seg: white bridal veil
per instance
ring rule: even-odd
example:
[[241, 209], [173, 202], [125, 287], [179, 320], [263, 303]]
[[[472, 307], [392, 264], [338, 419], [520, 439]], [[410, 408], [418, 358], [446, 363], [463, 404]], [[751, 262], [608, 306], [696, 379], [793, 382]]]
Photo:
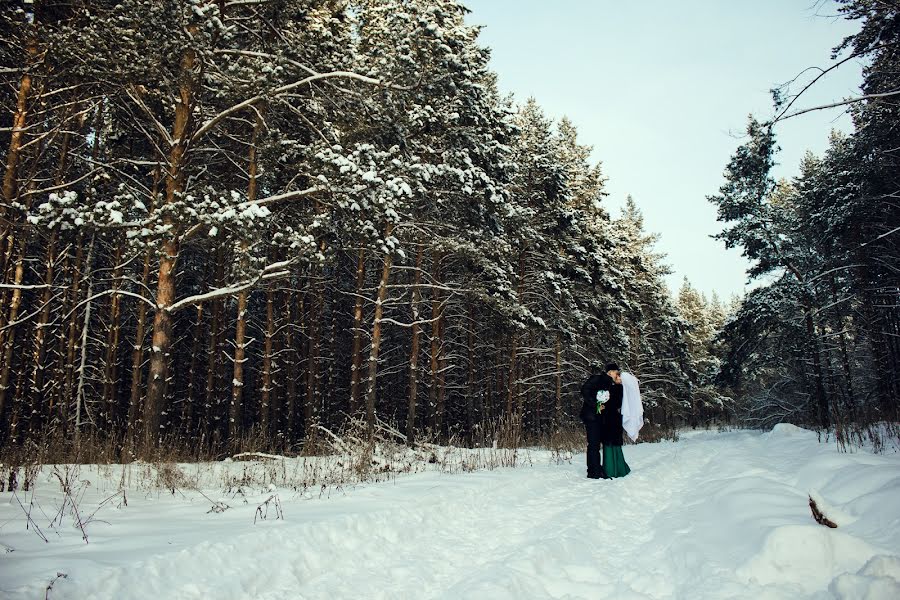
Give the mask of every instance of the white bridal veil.
[[636, 441], [639, 431], [643, 424], [643, 410], [640, 392], [637, 378], [629, 372], [621, 371], [620, 374], [623, 387], [623, 394], [622, 413], [623, 427], [632, 441]]

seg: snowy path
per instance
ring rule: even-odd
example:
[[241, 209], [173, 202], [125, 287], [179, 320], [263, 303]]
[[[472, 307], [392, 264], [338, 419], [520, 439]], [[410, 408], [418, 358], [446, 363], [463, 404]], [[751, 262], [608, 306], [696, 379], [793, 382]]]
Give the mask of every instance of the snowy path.
[[[693, 433], [678, 443], [642, 444], [624, 449], [633, 474], [615, 482], [584, 479], [581, 454], [569, 465], [549, 465], [545, 453], [533, 453], [534, 466], [462, 475], [418, 474], [392, 483], [364, 486], [328, 500], [292, 500], [283, 492], [286, 520], [252, 524], [253, 506], [207, 515], [208, 503], [150, 502], [105, 517], [112, 524], [88, 546], [69, 544], [52, 555], [4, 522], [0, 535], [18, 550], [0, 559], [0, 597], [43, 598], [43, 588], [58, 569], [70, 575], [55, 585], [51, 599], [138, 599], [427, 598], [434, 599], [571, 598], [900, 598], [900, 457], [836, 453], [832, 447], [816, 444], [814, 435], [789, 427], [775, 433]], [[831, 531], [812, 522], [806, 500], [812, 490], [841, 526]], [[0, 518], [16, 515], [4, 502]]]

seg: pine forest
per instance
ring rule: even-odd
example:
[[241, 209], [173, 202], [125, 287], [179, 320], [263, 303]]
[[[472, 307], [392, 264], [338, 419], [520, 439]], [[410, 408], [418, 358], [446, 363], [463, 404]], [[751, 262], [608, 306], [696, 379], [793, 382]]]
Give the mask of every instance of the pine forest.
[[773, 176], [781, 121], [802, 118], [798, 90], [773, 90], [773, 114], [752, 116], [724, 172], [724, 184], [707, 197], [719, 214], [722, 247], [739, 248], [751, 262], [752, 289], [743, 297], [706, 296], [686, 281], [675, 291], [664, 282], [671, 269], [644, 223], [639, 197], [618, 210], [608, 209], [605, 173], [568, 118], [551, 119], [535, 100], [503, 95], [464, 4], [451, 0], [13, 0], [0, 11], [0, 143], [4, 166], [0, 208], [0, 460], [13, 465], [31, 461], [121, 462], [170, 456], [196, 461], [240, 452], [317, 453], [329, 434], [355, 427], [371, 437], [377, 431], [460, 446], [549, 444], [564, 431], [579, 430], [580, 386], [593, 365], [614, 359], [640, 377], [650, 436], [667, 437], [681, 427], [767, 427], [783, 421], [818, 429], [842, 443], [897, 423], [900, 386], [900, 9], [896, 2], [840, 0], [841, 17], [858, 23], [859, 31], [833, 50], [835, 60], [864, 63], [859, 95], [846, 100], [855, 131], [833, 134], [827, 153], [808, 156], [790, 179]]

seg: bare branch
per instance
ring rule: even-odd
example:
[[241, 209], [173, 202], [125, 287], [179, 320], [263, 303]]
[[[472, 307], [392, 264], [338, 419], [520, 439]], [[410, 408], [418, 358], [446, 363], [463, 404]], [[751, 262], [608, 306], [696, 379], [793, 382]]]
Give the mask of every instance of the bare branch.
[[865, 246], [878, 240], [893, 234], [900, 231], [900, 226], [882, 234], [871, 240], [863, 243], [859, 246], [861, 247]]
[[[773, 125], [781, 120], [799, 98], [816, 83], [827, 74], [853, 59], [878, 49], [891, 45], [891, 43], [885, 43], [862, 51], [854, 53], [836, 63], [827, 69], [821, 70], [820, 74], [814, 78], [801, 89], [775, 118], [771, 122]], [[796, 78], [790, 82], [787, 85], [796, 80]], [[810, 70], [806, 68], [803, 72]]]
[[170, 148], [174, 146], [174, 142], [166, 128], [159, 122], [144, 102], [137, 88], [132, 84], [125, 87], [126, 93], [132, 100], [151, 121], [159, 134], [166, 142]]
[[303, 79], [274, 89], [269, 92], [252, 97], [224, 110], [212, 118], [199, 128], [190, 141], [195, 142], [200, 139], [226, 117], [265, 99], [271, 97], [278, 97], [304, 85], [317, 81], [338, 78], [353, 79], [374, 85], [405, 89], [395, 85], [387, 84], [379, 80], [350, 71], [335, 71], [326, 73], [317, 73]]
[[853, 104], [869, 100], [895, 96], [900, 94], [900, 90], [895, 90], [890, 92], [871, 94], [852, 98], [837, 102], [808, 108], [791, 113], [787, 115], [779, 116], [775, 122], [782, 121], [811, 112], [821, 110], [847, 105]]
[[45, 188], [34, 190], [29, 190], [24, 193], [22, 197], [27, 196], [43, 194], [69, 188], [103, 170], [100, 166], [90, 171], [84, 175], [72, 181], [66, 182], [62, 184]]
[[65, 319], [67, 319], [77, 310], [82, 306], [92, 301], [97, 298], [108, 295], [120, 294], [133, 297], [146, 303], [155, 309], [158, 308], [156, 304], [142, 295], [124, 290], [118, 289], [108, 289], [93, 295], [80, 302], [65, 315]]

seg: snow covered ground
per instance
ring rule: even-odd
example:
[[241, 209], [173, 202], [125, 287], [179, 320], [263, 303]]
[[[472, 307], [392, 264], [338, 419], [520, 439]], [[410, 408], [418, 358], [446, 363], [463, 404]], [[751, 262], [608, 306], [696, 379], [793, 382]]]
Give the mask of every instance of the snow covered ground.
[[[256, 508], [274, 492], [259, 487], [242, 495], [224, 494], [221, 486], [198, 492], [130, 492], [125, 506], [117, 499], [102, 505], [86, 528], [89, 540], [86, 545], [70, 514], [59, 527], [47, 527], [63, 500], [58, 487], [41, 474], [36, 489], [33, 518], [49, 541], [26, 529], [25, 512], [11, 493], [0, 494], [0, 540], [8, 549], [0, 558], [0, 598], [44, 599], [47, 585], [61, 572], [48, 596], [53, 600], [400, 598], [478, 599], [567, 598], [657, 599], [661, 598], [900, 599], [900, 454], [840, 453], [831, 445], [818, 444], [815, 434], [782, 424], [771, 432], [687, 433], [676, 443], [640, 444], [624, 448], [633, 474], [615, 482], [584, 479], [583, 454], [557, 465], [549, 452], [529, 451], [531, 466], [461, 474], [420, 472], [385, 482], [331, 490], [327, 496], [277, 489], [284, 517], [278, 520], [273, 500], [263, 521]], [[86, 485], [78, 503], [83, 519], [115, 490], [115, 482]], [[812, 520], [808, 499], [810, 493], [838, 528], [828, 529]], [[219, 498], [232, 507], [222, 513], [207, 512]], [[32, 495], [18, 494], [27, 507]]]

